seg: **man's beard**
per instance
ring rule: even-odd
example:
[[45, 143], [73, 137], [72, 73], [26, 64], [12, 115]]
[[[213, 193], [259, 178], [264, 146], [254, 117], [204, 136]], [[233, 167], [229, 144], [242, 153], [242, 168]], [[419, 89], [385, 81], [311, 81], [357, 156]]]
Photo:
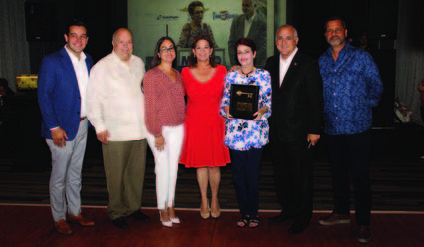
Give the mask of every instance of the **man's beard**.
[[[345, 41], [339, 36], [333, 36], [329, 39], [328, 43], [332, 46], [340, 45]], [[335, 39], [332, 38], [337, 38]]]

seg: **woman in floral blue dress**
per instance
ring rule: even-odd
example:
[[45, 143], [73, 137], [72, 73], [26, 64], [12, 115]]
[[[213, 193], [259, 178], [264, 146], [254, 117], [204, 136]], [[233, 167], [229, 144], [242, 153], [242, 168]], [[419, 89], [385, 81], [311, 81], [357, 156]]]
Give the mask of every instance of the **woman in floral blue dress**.
[[[235, 48], [238, 60], [241, 66], [239, 68], [229, 72], [226, 76], [224, 94], [221, 104], [220, 114], [226, 118], [226, 132], [224, 144], [229, 147], [232, 163], [233, 175], [240, 212], [242, 216], [237, 223], [238, 228], [248, 226], [252, 228], [259, 226], [258, 209], [258, 192], [260, 168], [260, 164], [264, 145], [268, 144], [269, 130], [269, 125], [267, 120], [271, 115], [271, 85], [270, 74], [265, 70], [253, 67], [253, 62], [256, 55], [256, 45], [250, 38], [243, 38], [236, 42]], [[251, 120], [238, 119], [234, 118], [229, 114], [230, 96], [230, 90], [231, 84], [255, 85], [259, 86], [259, 95], [258, 112], [254, 113], [255, 119]]]

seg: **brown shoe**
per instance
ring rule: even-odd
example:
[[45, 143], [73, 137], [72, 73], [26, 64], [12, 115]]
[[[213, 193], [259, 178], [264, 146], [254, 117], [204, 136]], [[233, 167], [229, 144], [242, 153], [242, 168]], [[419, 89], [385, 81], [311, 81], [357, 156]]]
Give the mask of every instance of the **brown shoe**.
[[82, 214], [77, 215], [79, 216], [74, 216], [68, 213], [67, 216], [67, 220], [70, 222], [76, 222], [80, 224], [82, 226], [94, 226], [95, 224], [95, 222], [83, 217]]
[[357, 237], [357, 241], [362, 244], [367, 244], [370, 240], [370, 230], [369, 226], [359, 226], [359, 232]]
[[55, 223], [55, 227], [58, 232], [65, 235], [69, 235], [72, 234], [72, 230], [68, 223], [67, 223], [65, 219], [62, 219]]
[[333, 212], [329, 215], [318, 220], [319, 224], [324, 225], [328, 225], [345, 224], [350, 223], [350, 215], [348, 214], [338, 214]]

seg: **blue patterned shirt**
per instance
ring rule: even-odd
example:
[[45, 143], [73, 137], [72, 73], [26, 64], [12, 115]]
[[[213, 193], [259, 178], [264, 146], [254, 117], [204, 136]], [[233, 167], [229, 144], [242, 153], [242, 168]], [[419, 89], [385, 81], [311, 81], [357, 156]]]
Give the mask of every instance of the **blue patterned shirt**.
[[378, 69], [371, 56], [368, 52], [352, 46], [348, 42], [340, 51], [338, 55], [337, 62], [333, 59], [331, 46], [320, 58], [319, 61], [320, 71], [323, 81], [324, 116], [325, 132], [330, 135], [351, 134], [360, 133], [369, 129], [372, 124], [372, 112], [371, 108], [377, 106], [383, 90], [383, 86], [380, 78]]
[[233, 84], [256, 85], [260, 87], [259, 98], [259, 108], [266, 106], [269, 110], [262, 117], [262, 119], [257, 121], [253, 120], [235, 119], [226, 119], [226, 131], [224, 144], [230, 148], [230, 149], [242, 151], [248, 150], [251, 148], [260, 148], [268, 143], [269, 133], [269, 128], [268, 119], [271, 115], [271, 81], [269, 72], [265, 70], [256, 68], [255, 72], [247, 77], [239, 73], [238, 70], [229, 72], [225, 78], [225, 85], [224, 94], [221, 103], [220, 113], [223, 117], [227, 117], [224, 108], [230, 104], [230, 88], [232, 83]]

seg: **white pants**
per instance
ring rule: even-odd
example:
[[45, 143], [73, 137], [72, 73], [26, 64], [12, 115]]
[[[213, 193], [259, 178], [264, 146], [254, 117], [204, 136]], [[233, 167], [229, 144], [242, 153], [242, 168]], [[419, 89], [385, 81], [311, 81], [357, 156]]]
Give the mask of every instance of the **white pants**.
[[162, 210], [168, 207], [173, 207], [174, 205], [175, 191], [178, 168], [178, 162], [180, 157], [184, 136], [184, 125], [182, 124], [177, 126], [164, 126], [162, 129], [162, 135], [165, 141], [164, 150], [160, 151], [155, 147], [155, 137], [151, 134], [147, 132], [147, 140], [155, 159], [156, 189], [158, 209]]

